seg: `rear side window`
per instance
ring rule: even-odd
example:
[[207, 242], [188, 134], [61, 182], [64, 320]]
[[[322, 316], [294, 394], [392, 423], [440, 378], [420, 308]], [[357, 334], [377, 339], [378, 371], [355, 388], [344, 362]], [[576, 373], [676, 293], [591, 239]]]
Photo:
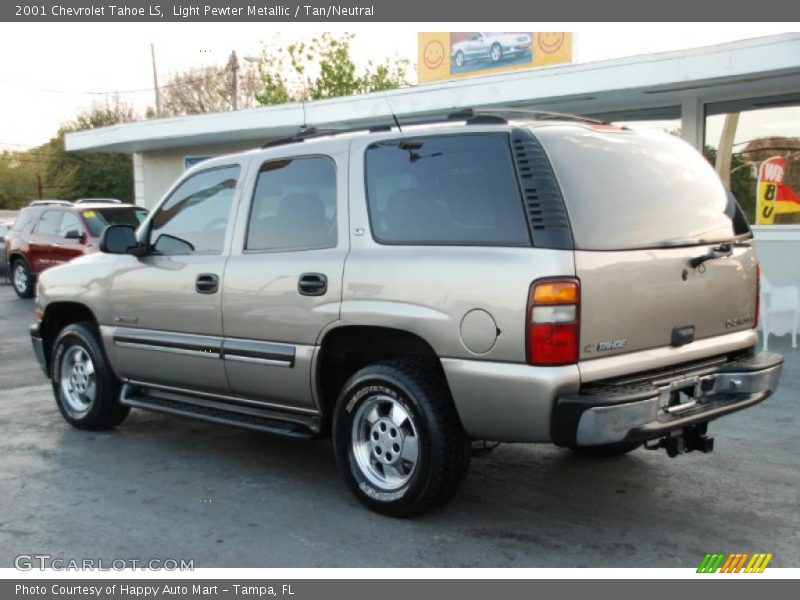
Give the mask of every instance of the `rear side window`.
[[365, 160], [367, 196], [373, 236], [378, 243], [416, 245], [474, 245], [529, 246], [530, 240], [507, 137], [503, 134], [465, 134], [459, 135], [422, 137], [376, 143], [367, 148]]
[[107, 226], [118, 224], [129, 225], [137, 228], [147, 215], [147, 213], [144, 209], [100, 209], [84, 210], [81, 214], [88, 227], [90, 232], [93, 237], [99, 237]]
[[245, 249], [255, 251], [285, 251], [332, 247], [336, 245], [336, 173], [334, 160], [326, 157], [303, 157], [266, 162], [262, 165], [257, 180], [251, 210]]
[[19, 216], [15, 222], [13, 226], [13, 231], [18, 231], [29, 230], [30, 226], [33, 221], [35, 215], [35, 211], [31, 209], [26, 210], [22, 210]]
[[37, 234], [53, 236], [59, 235], [58, 234], [59, 229], [63, 214], [63, 211], [53, 210], [47, 210], [42, 215], [38, 222], [36, 229]]

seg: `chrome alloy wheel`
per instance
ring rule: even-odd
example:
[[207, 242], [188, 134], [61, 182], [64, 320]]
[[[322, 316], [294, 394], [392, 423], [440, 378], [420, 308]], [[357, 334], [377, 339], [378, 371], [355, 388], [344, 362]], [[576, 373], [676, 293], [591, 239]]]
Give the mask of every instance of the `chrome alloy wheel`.
[[353, 420], [352, 437], [352, 447], [353, 455], [361, 473], [373, 484], [381, 489], [392, 490], [400, 488], [408, 482], [414, 473], [419, 461], [419, 437], [412, 417], [406, 408], [395, 399], [385, 394], [368, 397], [359, 408]]
[[60, 368], [60, 386], [65, 407], [72, 417], [79, 418], [87, 413], [96, 399], [97, 387], [94, 365], [88, 353], [83, 347], [75, 345], [67, 349], [62, 358]]
[[14, 268], [13, 275], [13, 284], [16, 290], [19, 294], [23, 294], [26, 292], [28, 285], [28, 275], [24, 266], [19, 261]]
[[491, 59], [493, 62], [497, 62], [501, 60], [503, 56], [501, 48], [499, 44], [494, 44], [491, 49]]

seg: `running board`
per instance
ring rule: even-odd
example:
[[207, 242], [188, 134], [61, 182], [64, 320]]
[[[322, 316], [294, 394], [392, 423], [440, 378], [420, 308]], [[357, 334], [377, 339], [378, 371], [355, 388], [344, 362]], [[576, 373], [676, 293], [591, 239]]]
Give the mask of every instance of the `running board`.
[[125, 384], [122, 389], [120, 399], [121, 404], [150, 411], [188, 417], [208, 422], [227, 425], [290, 437], [307, 439], [314, 437], [319, 433], [321, 424], [319, 416], [290, 413], [282, 413], [277, 411], [249, 406], [239, 406], [224, 402], [148, 388]]

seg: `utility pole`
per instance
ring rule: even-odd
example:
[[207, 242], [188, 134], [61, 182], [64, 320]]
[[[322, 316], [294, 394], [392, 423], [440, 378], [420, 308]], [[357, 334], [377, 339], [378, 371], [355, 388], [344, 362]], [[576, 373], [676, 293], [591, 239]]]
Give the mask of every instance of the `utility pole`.
[[153, 75], [155, 97], [156, 107], [156, 117], [160, 118], [162, 113], [161, 108], [161, 104], [160, 91], [158, 83], [156, 64], [154, 45], [155, 44], [151, 43], [151, 52]]
[[238, 110], [238, 78], [239, 62], [235, 51], [232, 51], [229, 60], [227, 67], [232, 71], [232, 98], [231, 102], [233, 111]]
[[43, 189], [41, 175], [37, 173], [37, 188], [38, 198], [40, 201], [43, 197]]

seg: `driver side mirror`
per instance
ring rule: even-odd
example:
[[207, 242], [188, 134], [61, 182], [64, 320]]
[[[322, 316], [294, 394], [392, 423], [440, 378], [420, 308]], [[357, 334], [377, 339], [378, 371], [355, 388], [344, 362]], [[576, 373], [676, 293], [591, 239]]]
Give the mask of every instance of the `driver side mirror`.
[[99, 247], [101, 252], [111, 254], [129, 254], [139, 246], [135, 233], [135, 229], [131, 225], [117, 224], [108, 226], [103, 232], [100, 240]]

